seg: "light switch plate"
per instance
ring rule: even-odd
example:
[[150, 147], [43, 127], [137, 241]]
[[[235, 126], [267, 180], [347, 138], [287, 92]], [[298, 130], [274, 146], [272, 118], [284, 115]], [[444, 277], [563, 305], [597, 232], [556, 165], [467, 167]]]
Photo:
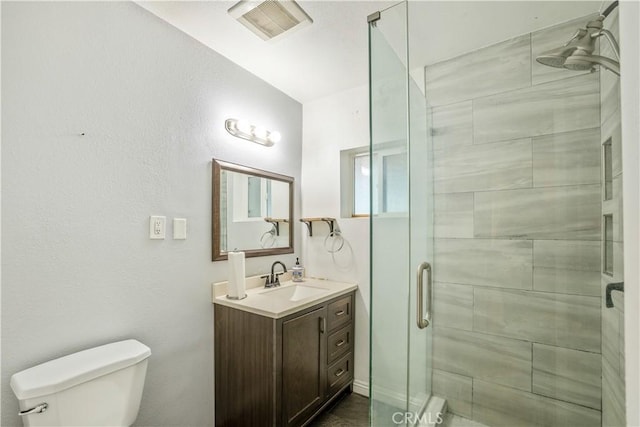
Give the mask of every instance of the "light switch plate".
[[173, 239], [178, 240], [182, 240], [187, 238], [187, 222], [186, 218], [173, 218]]
[[166, 229], [166, 216], [150, 216], [149, 227], [149, 239], [165, 239]]

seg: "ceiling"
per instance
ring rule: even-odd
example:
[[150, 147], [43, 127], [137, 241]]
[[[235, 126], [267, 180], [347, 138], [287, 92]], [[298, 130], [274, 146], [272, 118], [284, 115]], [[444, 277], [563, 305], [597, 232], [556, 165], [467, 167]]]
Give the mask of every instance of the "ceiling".
[[[312, 25], [265, 42], [235, 20], [226, 12], [236, 1], [136, 1], [139, 5], [302, 103], [308, 102], [341, 91], [368, 83], [368, 49], [367, 16], [376, 11], [384, 10], [398, 1], [351, 1], [297, 0], [314, 21]], [[430, 64], [519, 35], [598, 11], [602, 2], [598, 1], [450, 1], [409, 1], [409, 9], [412, 40], [424, 40], [424, 48], [412, 49], [411, 64]]]

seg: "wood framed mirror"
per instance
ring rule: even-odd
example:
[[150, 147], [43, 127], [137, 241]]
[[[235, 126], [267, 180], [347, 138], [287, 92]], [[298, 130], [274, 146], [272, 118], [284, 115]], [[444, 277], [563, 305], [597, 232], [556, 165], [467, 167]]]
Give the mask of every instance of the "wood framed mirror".
[[245, 252], [245, 257], [254, 257], [289, 253], [293, 253], [293, 194], [294, 178], [287, 176], [219, 160], [213, 158], [212, 191], [212, 261], [228, 260], [227, 252], [236, 250]]

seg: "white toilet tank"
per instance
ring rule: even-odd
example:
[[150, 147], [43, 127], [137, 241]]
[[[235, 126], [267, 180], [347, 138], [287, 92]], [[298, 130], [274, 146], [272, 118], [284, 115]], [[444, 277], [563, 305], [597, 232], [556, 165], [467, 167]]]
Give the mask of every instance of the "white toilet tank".
[[19, 401], [24, 426], [131, 426], [138, 415], [146, 373], [148, 358], [151, 353], [148, 347], [136, 340], [131, 339], [89, 349], [46, 362], [13, 375], [10, 384]]

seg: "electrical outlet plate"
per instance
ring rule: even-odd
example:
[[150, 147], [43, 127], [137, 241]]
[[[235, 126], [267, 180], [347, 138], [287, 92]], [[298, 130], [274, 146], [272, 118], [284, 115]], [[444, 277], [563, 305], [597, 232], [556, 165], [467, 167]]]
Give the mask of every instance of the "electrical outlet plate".
[[165, 239], [166, 229], [166, 216], [150, 216], [149, 227], [149, 239]]
[[173, 240], [182, 240], [187, 238], [186, 233], [187, 235], [187, 222], [186, 218], [173, 218]]

